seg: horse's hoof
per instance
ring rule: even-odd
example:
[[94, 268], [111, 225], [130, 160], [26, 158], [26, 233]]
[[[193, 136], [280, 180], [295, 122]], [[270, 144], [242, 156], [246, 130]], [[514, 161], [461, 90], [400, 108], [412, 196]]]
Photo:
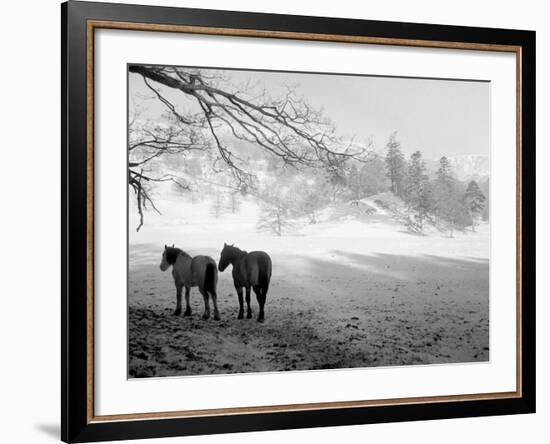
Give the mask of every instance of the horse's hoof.
[[173, 315], [178, 316], [181, 314], [181, 310], [175, 310], [173, 313]]
[[263, 318], [259, 318], [256, 320], [260, 323], [264, 323], [265, 321], [266, 320], [262, 317]]
[[203, 320], [208, 320], [210, 317], [210, 315], [208, 314], [203, 314], [202, 317]]
[[244, 315], [243, 317], [243, 313], [239, 313], [237, 319], [243, 319]]
[[191, 316], [192, 312], [191, 314], [191, 310], [186, 310], [183, 315], [184, 316]]
[[247, 319], [251, 319], [252, 318], [252, 314], [253, 313], [249, 312], [246, 317]]
[[220, 319], [220, 318], [219, 314], [215, 314], [217, 315], [214, 315], [213, 319], [217, 321], [221, 320]]

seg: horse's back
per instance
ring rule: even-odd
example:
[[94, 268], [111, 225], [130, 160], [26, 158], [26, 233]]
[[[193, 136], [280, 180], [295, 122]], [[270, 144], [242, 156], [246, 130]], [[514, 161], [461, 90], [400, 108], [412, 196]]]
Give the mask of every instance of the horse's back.
[[218, 277], [218, 273], [216, 263], [212, 257], [203, 255], [199, 255], [193, 257], [191, 265], [192, 272], [196, 283], [199, 287], [203, 286], [208, 275], [209, 272], [213, 281], [214, 288], [217, 283]]
[[216, 263], [215, 261], [212, 257], [204, 255], [198, 255], [193, 257], [192, 262], [192, 267], [197, 268], [195, 267], [200, 267], [205, 266], [208, 264], [212, 264], [216, 267]]
[[246, 263], [249, 285], [256, 286], [268, 286], [271, 277], [272, 269], [272, 264], [270, 256], [263, 251], [254, 251], [247, 254]]

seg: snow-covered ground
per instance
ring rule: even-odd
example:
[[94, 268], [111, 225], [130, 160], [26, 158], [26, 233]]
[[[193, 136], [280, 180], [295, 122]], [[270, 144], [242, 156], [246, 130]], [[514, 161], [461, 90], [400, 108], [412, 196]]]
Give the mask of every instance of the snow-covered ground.
[[[424, 236], [407, 233], [375, 199], [367, 199], [357, 206], [347, 203], [330, 206], [319, 212], [316, 225], [297, 220], [287, 235], [279, 236], [256, 230], [260, 208], [251, 198], [245, 199], [236, 215], [227, 212], [214, 218], [209, 201], [195, 202], [171, 199], [156, 201], [162, 216], [147, 212], [144, 227], [136, 234], [137, 219], [130, 205], [129, 345], [130, 377], [201, 374], [467, 362], [489, 360], [489, 264], [490, 236], [488, 223], [478, 226], [476, 231], [456, 232], [453, 238], [432, 228]], [[202, 298], [196, 288], [191, 291], [193, 317], [174, 316], [175, 290], [170, 272], [161, 273], [159, 266], [164, 244], [174, 244], [192, 255], [207, 254], [217, 261], [225, 241], [248, 251], [265, 250], [273, 259], [273, 274], [266, 304], [266, 323], [260, 324], [253, 319], [237, 320], [238, 304], [229, 269], [219, 275], [218, 293], [221, 321], [202, 321]], [[364, 208], [375, 208], [375, 213], [367, 214]], [[253, 295], [253, 311], [258, 305]]]

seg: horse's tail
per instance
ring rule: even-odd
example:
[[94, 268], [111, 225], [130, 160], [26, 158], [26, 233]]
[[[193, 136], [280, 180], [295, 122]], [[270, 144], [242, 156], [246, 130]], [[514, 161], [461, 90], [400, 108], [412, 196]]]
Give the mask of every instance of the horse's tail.
[[215, 293], [216, 291], [216, 266], [212, 263], [211, 262], [206, 265], [204, 284], [204, 288], [207, 292], [211, 293]]
[[266, 254], [259, 262], [258, 285], [261, 289], [262, 296], [265, 298], [268, 290], [271, 277], [271, 270], [272, 266], [271, 263], [271, 259]]

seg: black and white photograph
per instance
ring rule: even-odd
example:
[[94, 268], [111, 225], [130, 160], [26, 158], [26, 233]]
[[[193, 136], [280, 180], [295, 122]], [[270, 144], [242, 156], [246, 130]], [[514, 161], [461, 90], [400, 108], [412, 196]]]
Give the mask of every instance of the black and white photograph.
[[2, 442], [13, 444], [120, 442], [203, 444], [336, 444], [437, 444], [544, 442], [550, 420], [550, 321], [550, 272], [550, 173], [550, 30], [545, 2], [465, 2], [454, 8], [436, 0], [375, 2], [211, 0], [34, 0], [6, 3], [2, 28], [2, 187], [2, 364], [1, 368]]
[[491, 229], [490, 201], [491, 143], [491, 82], [482, 80], [417, 78], [331, 73], [267, 71], [205, 67], [128, 64], [128, 102], [128, 378], [134, 378], [339, 369], [488, 362], [490, 358], [489, 281]]

